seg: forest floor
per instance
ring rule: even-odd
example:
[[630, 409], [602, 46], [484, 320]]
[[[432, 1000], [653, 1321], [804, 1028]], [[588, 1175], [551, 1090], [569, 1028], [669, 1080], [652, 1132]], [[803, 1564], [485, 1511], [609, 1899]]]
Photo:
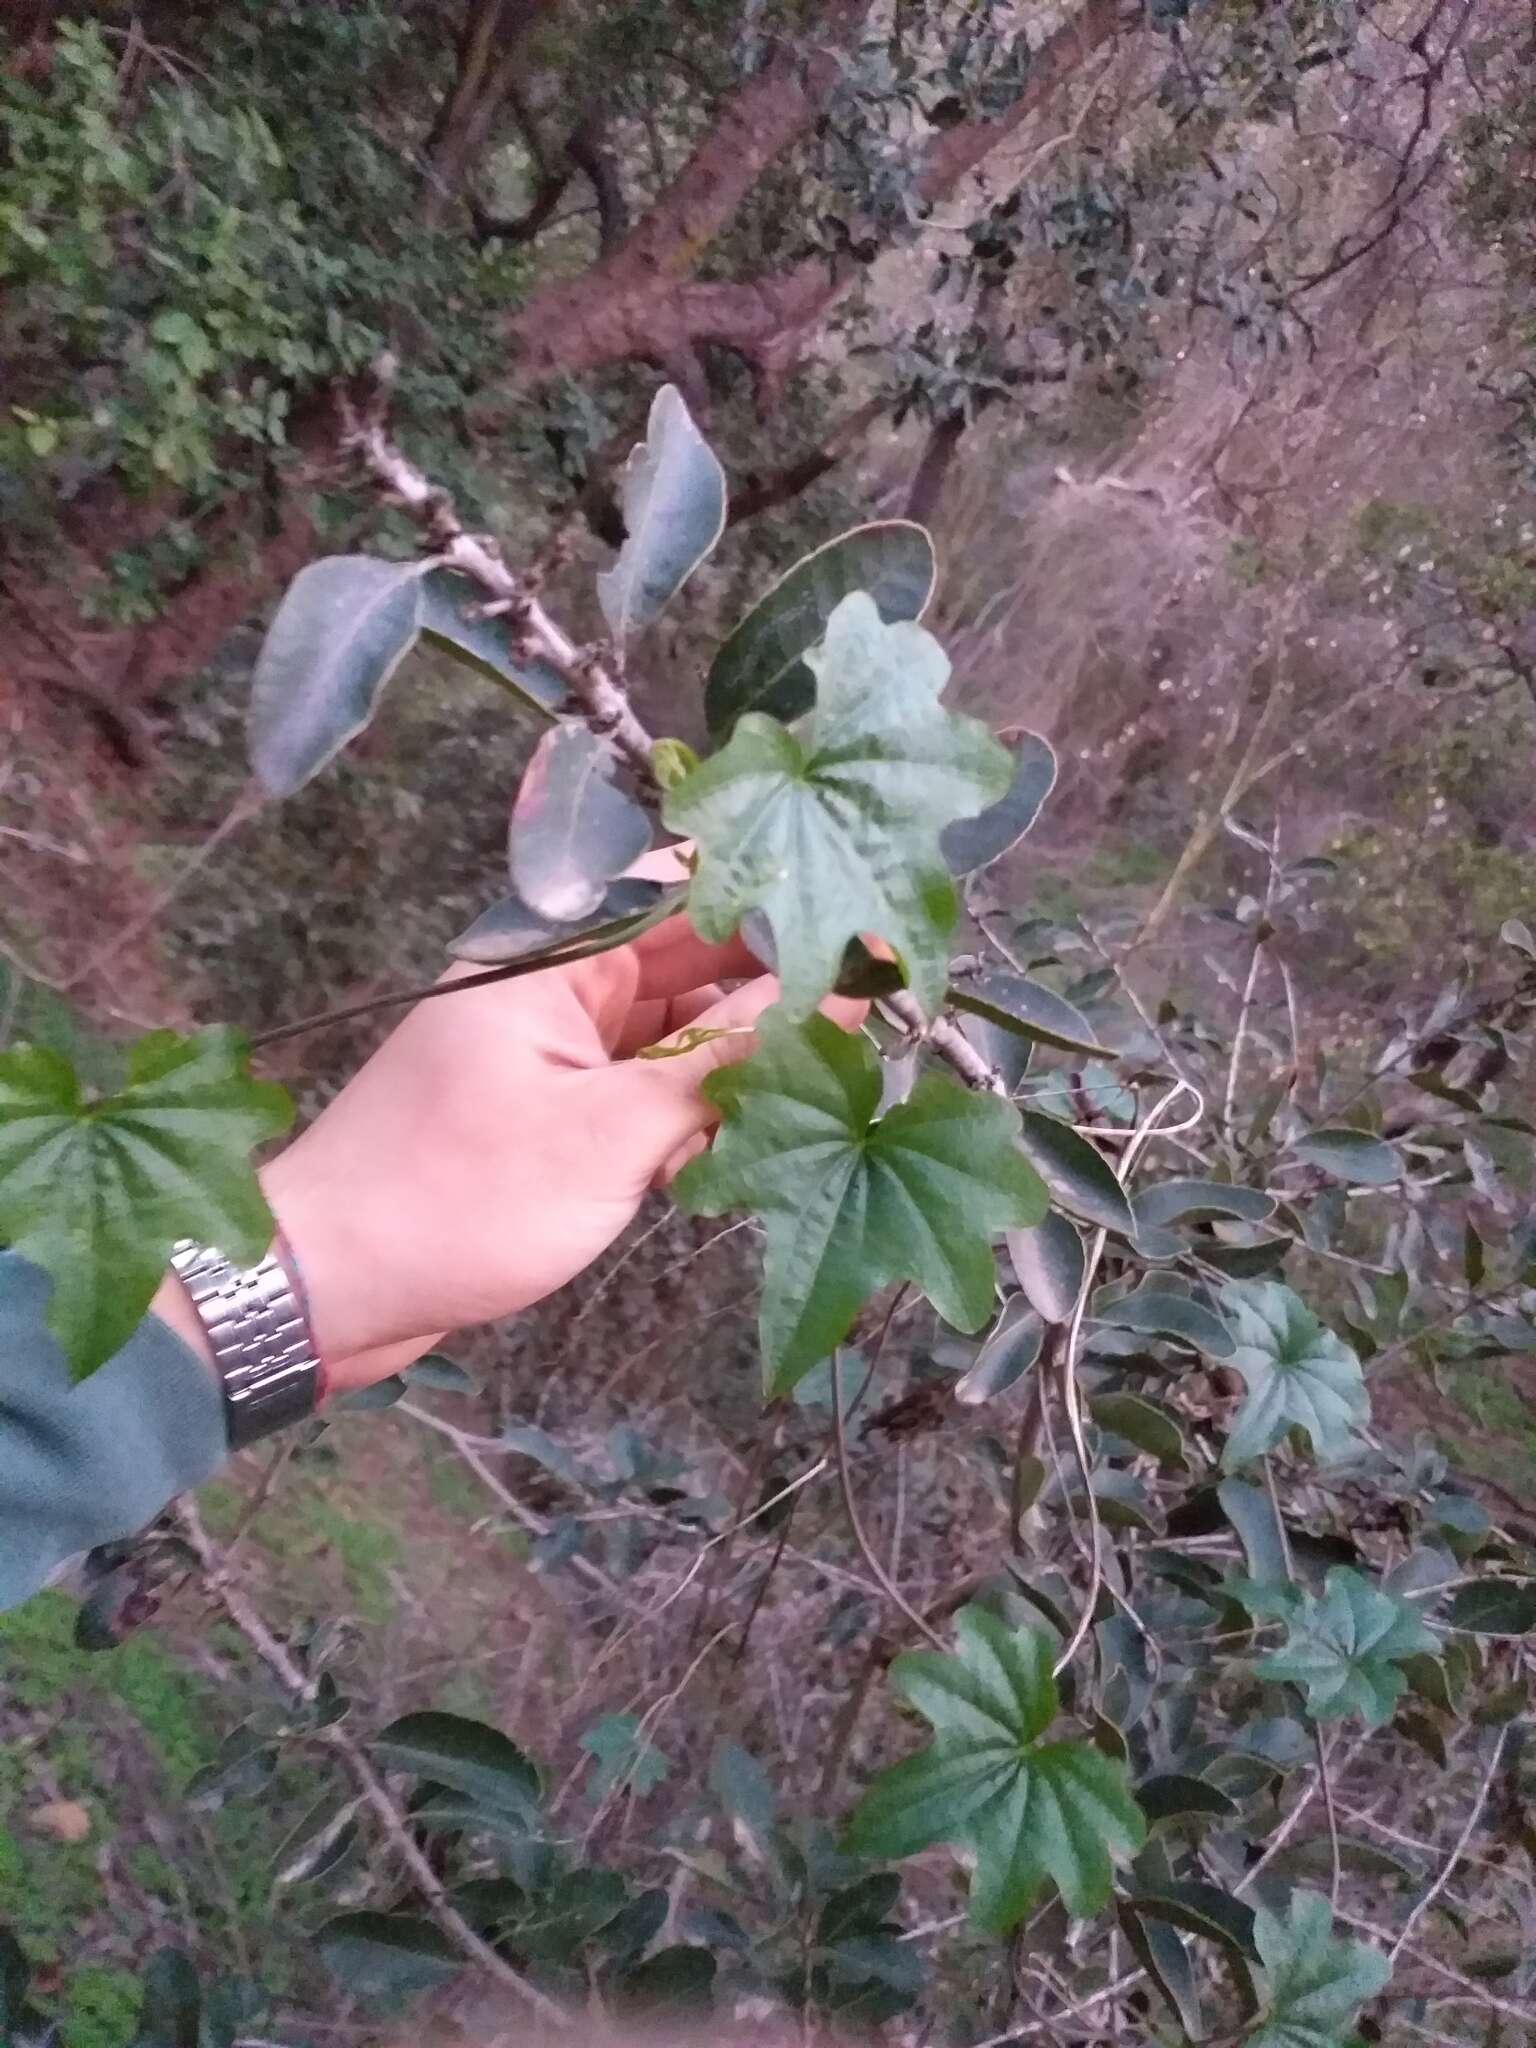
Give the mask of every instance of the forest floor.
[[[755, 1477], [723, 1430], [747, 1444], [753, 1410], [752, 1258], [745, 1235], [714, 1249], [715, 1228], [672, 1218], [626, 1260], [621, 1247], [599, 1286], [567, 1291], [529, 1318], [455, 1348], [480, 1374], [485, 1393], [413, 1395], [449, 1432], [396, 1413], [342, 1415], [315, 1446], [285, 1453], [278, 1494], [245, 1526], [268, 1469], [251, 1455], [199, 1497], [210, 1535], [240, 1540], [242, 1578], [279, 1632], [321, 1615], [352, 1625], [337, 1679], [372, 1727], [412, 1707], [439, 1706], [515, 1728], [565, 1782], [586, 1766], [578, 1705], [595, 1644], [539, 1563], [536, 1540], [487, 1490], [451, 1434], [532, 1422], [557, 1430], [600, 1463], [613, 1421], [684, 1448], [698, 1483], [743, 1500]], [[295, 1846], [336, 1810], [337, 1793], [323, 1772], [286, 1761], [273, 1779], [183, 1798], [250, 1714], [273, 1711], [273, 1693], [248, 1649], [189, 1581], [169, 1589], [156, 1622], [111, 1651], [75, 1648], [73, 1595], [51, 1590], [0, 1620], [0, 1916], [43, 1962], [39, 1991], [60, 2015], [64, 2048], [124, 2048], [134, 2028], [138, 1960], [164, 1942], [261, 1981], [279, 2006], [323, 2017], [326, 2039], [362, 2041], [303, 1934], [347, 1902], [378, 1904], [368, 1871], [330, 1873], [324, 1888], [294, 1870]], [[331, 809], [313, 809], [299, 829], [267, 819], [190, 875], [185, 863], [237, 789], [228, 704], [204, 707], [220, 771], [159, 813], [138, 803], [131, 778], [64, 714], [0, 702], [0, 720], [24, 769], [23, 854], [7, 858], [7, 938], [45, 986], [25, 997], [52, 1030], [73, 1030], [72, 1012], [111, 1032], [239, 1008], [256, 1025], [413, 976], [494, 886], [500, 823], [456, 810], [457, 839], [423, 852], [420, 808], [364, 764]], [[1392, 1434], [1426, 1433], [1509, 1506], [1536, 1513], [1536, 1360], [1513, 1360], [1384, 1387], [1378, 1411]], [[1055, 871], [1084, 877], [1096, 893], [1150, 903], [1167, 864], [1165, 850], [1111, 824], [1052, 851]], [[963, 1548], [964, 1503], [950, 1504], [938, 1449], [914, 1451], [910, 1490], [935, 1487], [911, 1542]], [[428, 708], [397, 749], [431, 757], [437, 782], [451, 791], [487, 737], [461, 718], [445, 739]], [[367, 1047], [340, 1035], [308, 1050], [293, 1075], [312, 1107]], [[518, 1496], [542, 1526], [560, 1521], [562, 1488], [532, 1469]], [[716, 1392], [709, 1423], [687, 1391], [706, 1382]], [[297, 877], [319, 872], [320, 895], [305, 905]], [[391, 924], [379, 912], [409, 888], [410, 904]], [[740, 1385], [739, 1416], [717, 1393]]]

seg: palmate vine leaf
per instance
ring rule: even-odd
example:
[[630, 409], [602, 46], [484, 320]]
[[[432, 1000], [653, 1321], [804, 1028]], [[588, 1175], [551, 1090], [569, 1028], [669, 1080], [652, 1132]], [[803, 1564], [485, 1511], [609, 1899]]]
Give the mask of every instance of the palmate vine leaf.
[[1304, 1592], [1286, 1617], [1287, 1639], [1283, 1647], [1258, 1661], [1257, 1671], [1263, 1678], [1295, 1682], [1305, 1688], [1307, 1711], [1313, 1719], [1339, 1718], [1357, 1711], [1372, 1728], [1386, 1724], [1408, 1682], [1397, 1660], [1440, 1647], [1414, 1604], [1381, 1590], [1353, 1568], [1336, 1567], [1328, 1572], [1321, 1597]]
[[610, 631], [621, 647], [635, 632], [653, 623], [682, 585], [715, 548], [725, 527], [726, 483], [721, 465], [697, 428], [679, 391], [669, 384], [658, 391], [650, 409], [645, 440], [632, 450], [620, 481], [626, 537], [614, 566], [597, 577], [598, 598]]
[[1261, 1906], [1254, 1915], [1254, 1939], [1264, 1971], [1264, 2009], [1258, 2026], [1246, 2039], [1246, 2048], [1341, 2048], [1350, 2039], [1357, 2010], [1385, 1987], [1391, 1972], [1387, 1957], [1363, 1943], [1333, 1937], [1330, 1907], [1321, 1895], [1301, 1890], [1293, 1894], [1284, 1917]]
[[884, 521], [862, 526], [837, 537], [794, 565], [738, 624], [716, 653], [705, 688], [705, 716], [712, 738], [727, 738], [738, 717], [745, 711], [765, 712], [788, 724], [810, 709], [815, 699], [815, 679], [803, 656], [822, 638], [834, 609], [854, 590], [868, 592], [885, 623], [920, 619], [930, 600], [937, 576], [931, 538], [921, 526], [907, 521]]
[[423, 564], [349, 555], [325, 558], [304, 568], [289, 586], [267, 632], [254, 669], [248, 719], [248, 747], [253, 771], [270, 796], [290, 796], [322, 769], [372, 720], [385, 687], [416, 639], [422, 613]]
[[697, 1214], [744, 1206], [762, 1216], [767, 1231], [760, 1333], [768, 1393], [784, 1394], [846, 1335], [862, 1303], [884, 1283], [903, 1278], [921, 1286], [943, 1318], [965, 1332], [979, 1329], [992, 1310], [994, 1284], [993, 1235], [1011, 1225], [1038, 1223], [1046, 1208], [1045, 1189], [1016, 1146], [1017, 1116], [1008, 1104], [932, 1073], [921, 1078], [908, 1099], [877, 1118], [881, 1084], [878, 1058], [864, 1037], [844, 1033], [818, 1014], [799, 1026], [778, 1008], [761, 1021], [758, 1051], [743, 1063], [716, 1070], [702, 1085], [724, 1120], [711, 1151], [688, 1164], [673, 1184], [677, 1200]]
[[670, 1768], [667, 1758], [644, 1738], [637, 1715], [612, 1712], [603, 1714], [580, 1735], [579, 1746], [595, 1760], [585, 1783], [588, 1796], [599, 1801], [617, 1787], [641, 1796], [667, 1778]]
[[1354, 1431], [1369, 1419], [1369, 1400], [1357, 1355], [1316, 1319], [1292, 1290], [1277, 1282], [1227, 1282], [1221, 1292], [1221, 1305], [1237, 1347], [1230, 1358], [1249, 1389], [1238, 1411], [1222, 1459], [1229, 1471], [1276, 1446], [1294, 1426], [1304, 1430], [1318, 1459], [1333, 1463], [1349, 1455], [1356, 1443]]
[[939, 834], [952, 819], [975, 814], [1005, 794], [1012, 774], [1008, 754], [978, 722], [947, 712], [938, 701], [950, 667], [936, 640], [914, 623], [884, 624], [873, 599], [860, 591], [844, 599], [831, 616], [823, 641], [806, 655], [818, 681], [815, 711], [793, 731], [759, 712], [742, 716], [728, 744], [667, 796], [667, 824], [698, 842], [698, 866], [689, 901], [690, 916], [704, 938], [724, 941], [751, 908], [762, 909], [772, 926], [785, 1007], [796, 1017], [805, 1017], [836, 980], [845, 947], [852, 937], [871, 933], [893, 945], [917, 999], [932, 1015], [944, 994], [948, 938], [958, 909], [954, 887], [939, 853]]
[[107, 1096], [88, 1097], [72, 1064], [55, 1052], [31, 1045], [0, 1053], [0, 1239], [44, 1271], [53, 1282], [47, 1317], [77, 1379], [94, 1371], [124, 1344], [144, 1315], [178, 1238], [216, 1244], [238, 1263], [254, 1264], [270, 1244], [274, 1225], [251, 1164], [252, 1148], [287, 1129], [293, 1111], [288, 1095], [278, 1084], [250, 1078], [243, 1038], [226, 1027], [213, 1027], [184, 1038], [167, 1030], [150, 1033], [127, 1050], [125, 1085]]
[[865, 1792], [849, 1823], [846, 1846], [857, 1853], [903, 1858], [940, 1841], [969, 1848], [973, 1854], [971, 1917], [981, 1928], [1004, 1933], [1022, 1919], [1048, 1879], [1055, 1883], [1069, 1912], [1080, 1917], [1097, 1911], [1111, 1895], [1114, 1857], [1131, 1854], [1145, 1841], [1146, 1823], [1129, 1790], [1125, 1766], [1080, 1740], [1039, 1741], [1059, 1709], [1050, 1637], [1033, 1629], [1012, 1630], [988, 1610], [968, 1605], [956, 1615], [954, 1653], [911, 1652], [892, 1661], [891, 1682], [935, 1729], [931, 1746], [882, 1773]]
[[535, 915], [566, 926], [587, 919], [601, 910], [613, 884], [650, 844], [651, 822], [645, 811], [613, 782], [617, 761], [612, 749], [582, 724], [564, 720], [542, 736], [520, 784], [511, 817], [508, 847], [510, 877], [515, 892]]

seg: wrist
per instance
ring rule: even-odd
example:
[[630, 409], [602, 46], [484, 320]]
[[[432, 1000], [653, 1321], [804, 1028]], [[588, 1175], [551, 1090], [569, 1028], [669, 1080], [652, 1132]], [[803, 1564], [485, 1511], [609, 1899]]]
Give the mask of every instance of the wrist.
[[391, 1260], [359, 1225], [357, 1194], [326, 1181], [300, 1143], [269, 1164], [259, 1176], [279, 1230], [276, 1248], [305, 1314], [329, 1395], [365, 1387], [405, 1367], [442, 1340], [442, 1329], [417, 1331], [391, 1289]]

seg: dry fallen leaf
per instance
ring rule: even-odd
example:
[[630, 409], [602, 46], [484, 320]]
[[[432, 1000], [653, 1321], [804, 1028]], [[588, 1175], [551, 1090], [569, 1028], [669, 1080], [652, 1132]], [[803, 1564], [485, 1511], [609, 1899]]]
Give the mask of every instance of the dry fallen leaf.
[[50, 1835], [60, 1842], [71, 1844], [83, 1842], [91, 1832], [91, 1817], [86, 1807], [77, 1801], [60, 1800], [45, 1804], [34, 1810], [30, 1817], [31, 1825], [39, 1831]]

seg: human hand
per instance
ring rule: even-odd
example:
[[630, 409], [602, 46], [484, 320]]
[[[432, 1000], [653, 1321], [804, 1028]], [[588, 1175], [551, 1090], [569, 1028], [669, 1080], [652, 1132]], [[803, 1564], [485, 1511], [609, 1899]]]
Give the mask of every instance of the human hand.
[[[302, 1275], [315, 1334], [334, 1391], [366, 1384], [410, 1362], [450, 1328], [505, 1316], [553, 1291], [586, 1267], [627, 1226], [647, 1191], [702, 1145], [715, 1114], [698, 1089], [710, 1069], [750, 1052], [752, 1022], [777, 996], [777, 986], [739, 942], [709, 947], [677, 916], [627, 946], [549, 970], [439, 997], [419, 1005], [305, 1133], [262, 1172], [263, 1185]], [[691, 1025], [730, 1032], [668, 1059], [638, 1060], [635, 1052]], [[841, 1002], [838, 1021], [856, 1023], [863, 1006]], [[180, 1305], [156, 1303], [185, 1332]], [[754, 976], [726, 995], [721, 981]]]

